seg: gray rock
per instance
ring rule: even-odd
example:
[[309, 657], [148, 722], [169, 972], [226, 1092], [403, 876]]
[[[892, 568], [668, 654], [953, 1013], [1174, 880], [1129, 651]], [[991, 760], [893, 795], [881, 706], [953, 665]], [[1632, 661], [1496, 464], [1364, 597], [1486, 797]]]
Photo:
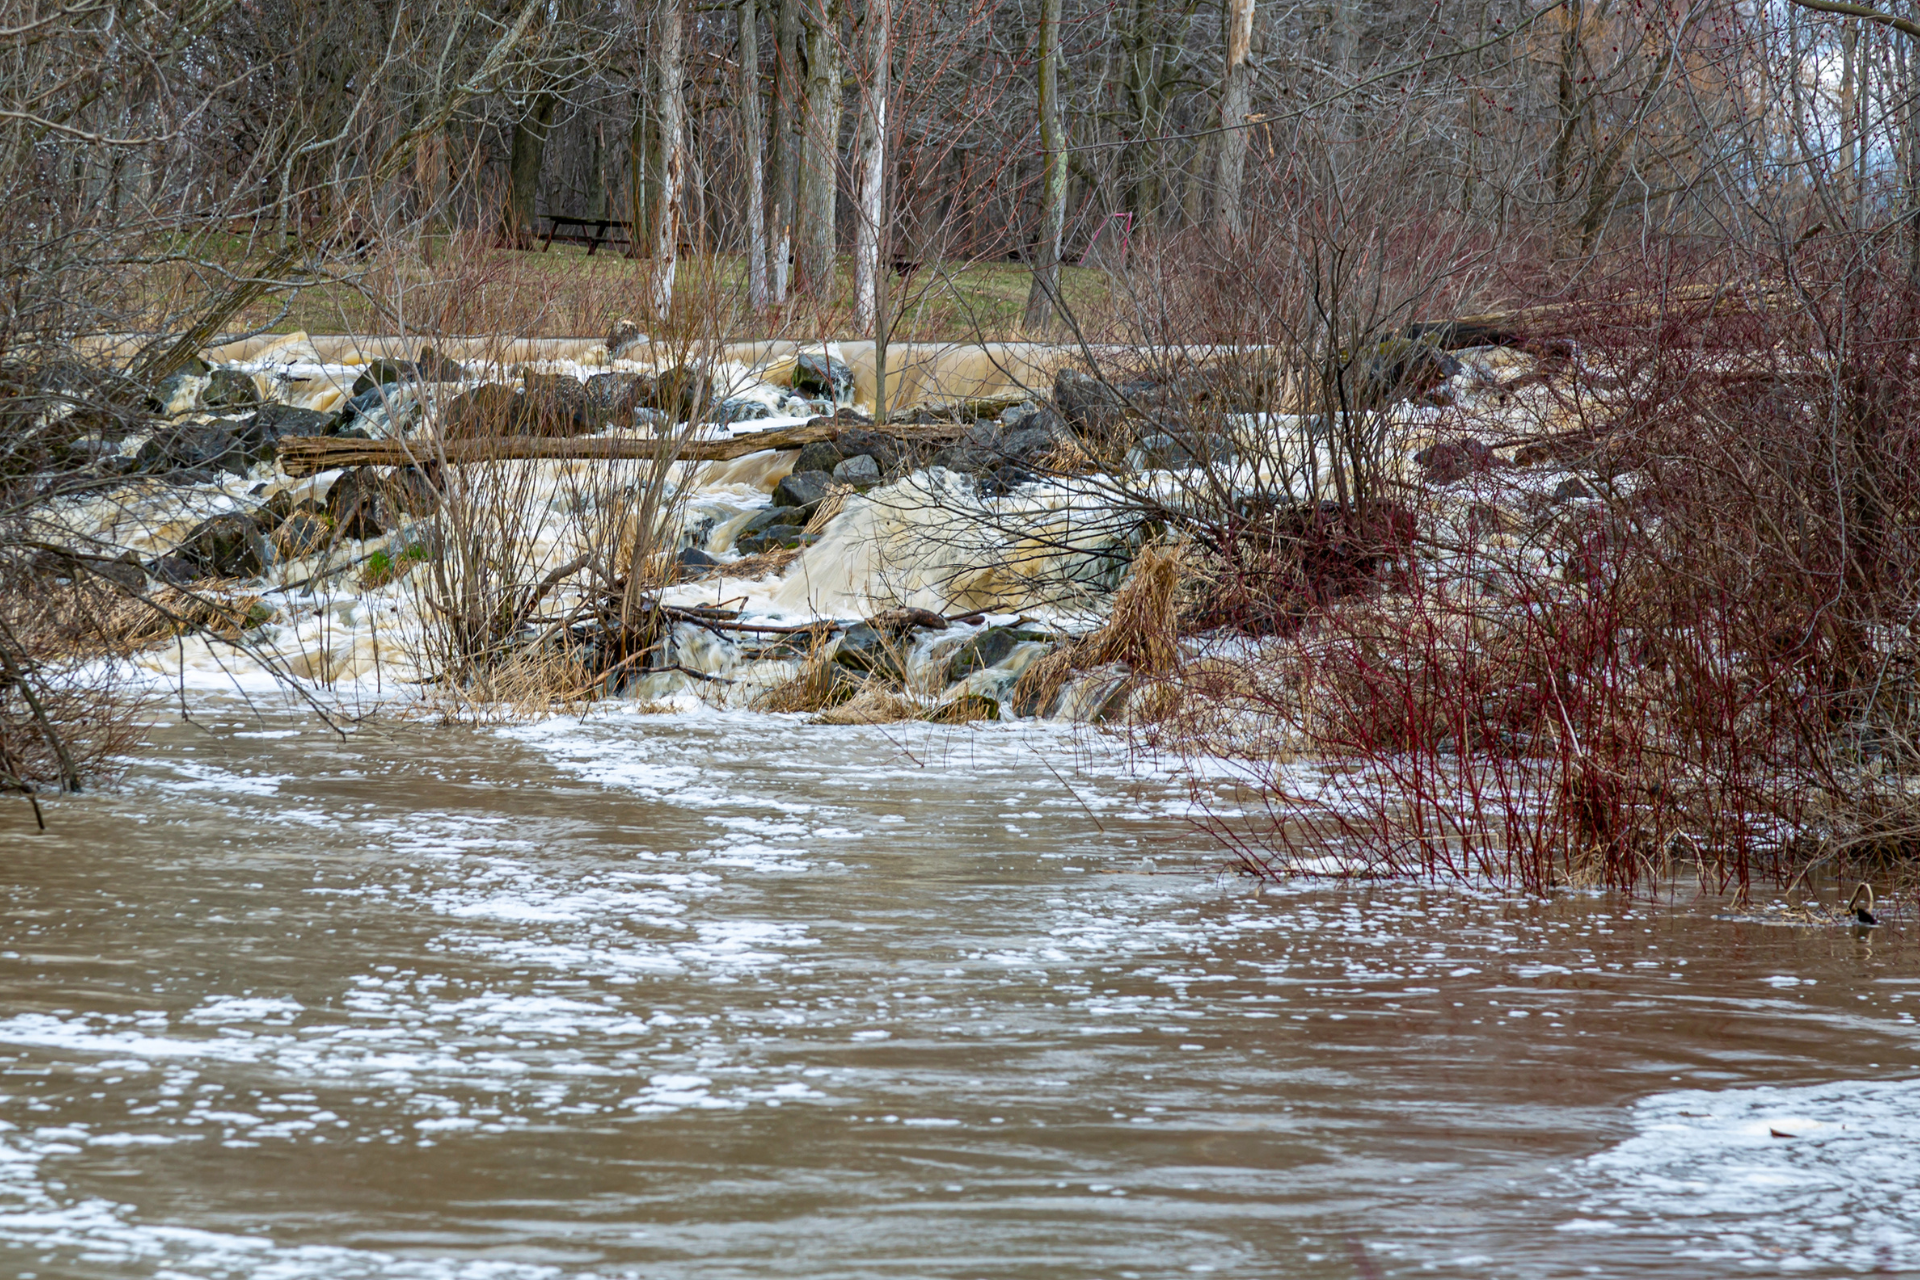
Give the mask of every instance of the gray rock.
[[200, 393], [206, 382], [204, 373], [181, 371], [170, 375], [160, 381], [147, 401], [147, 407], [154, 412], [171, 416], [192, 412], [200, 407]]
[[901, 442], [893, 436], [859, 427], [854, 427], [842, 432], [834, 443], [842, 459], [858, 455], [872, 457], [883, 474], [894, 474], [906, 459], [907, 453]]
[[367, 439], [378, 435], [397, 435], [405, 433], [422, 415], [422, 407], [417, 397], [401, 395], [398, 383], [390, 383], [371, 388], [350, 398], [336, 416], [334, 429], [329, 434], [343, 436], [356, 429], [367, 433]]
[[801, 472], [815, 470], [833, 472], [845, 457], [833, 442], [819, 441], [807, 445], [802, 448], [794, 464], [793, 472]]
[[601, 425], [628, 427], [635, 425], [637, 413], [644, 412], [664, 421], [664, 415], [654, 410], [641, 411], [640, 406], [652, 393], [652, 380], [636, 372], [613, 371], [592, 375], [584, 383], [586, 404], [597, 427]]
[[714, 399], [711, 379], [705, 374], [684, 366], [676, 366], [661, 372], [654, 380], [645, 406], [663, 411], [673, 422], [685, 422], [702, 406], [712, 405]]
[[274, 551], [251, 518], [237, 513], [228, 513], [205, 520], [191, 530], [175, 554], [195, 567], [203, 575], [233, 578], [251, 578], [259, 576], [274, 560]]
[[395, 469], [389, 475], [374, 467], [357, 467], [344, 472], [328, 490], [326, 511], [340, 537], [352, 539], [374, 538], [401, 526], [408, 517], [428, 515], [438, 506], [438, 492], [422, 473], [412, 468]]
[[744, 555], [756, 554], [767, 550], [796, 548], [816, 540], [818, 535], [807, 533], [803, 525], [788, 523], [772, 523], [745, 537], [736, 538], [735, 550]]
[[775, 416], [772, 407], [760, 400], [742, 397], [724, 399], [719, 408], [716, 420], [723, 425], [732, 423], [765, 420]]
[[137, 455], [139, 469], [150, 472], [196, 470], [211, 473], [223, 470], [242, 477], [249, 471], [249, 462], [245, 451], [232, 431], [220, 423], [194, 423], [158, 429], [141, 447]]
[[949, 660], [947, 670], [948, 684], [955, 683], [978, 671], [997, 665], [1006, 660], [1020, 643], [1031, 641], [1051, 641], [1055, 638], [1044, 632], [1028, 630], [1013, 626], [990, 627], [966, 641]]
[[835, 482], [861, 488], [877, 485], [882, 478], [879, 466], [870, 455], [858, 454], [837, 463], [830, 476]]
[[1072, 369], [1063, 369], [1056, 377], [1053, 398], [1054, 406], [1070, 428], [1078, 435], [1095, 440], [1104, 440], [1129, 413], [1129, 400], [1135, 401], [1152, 390], [1152, 383], [1136, 382], [1115, 385]]
[[464, 380], [468, 375], [464, 366], [439, 352], [435, 347], [429, 344], [422, 347], [414, 363], [415, 371], [422, 382], [455, 382]]
[[794, 472], [777, 483], [772, 495], [772, 504], [776, 507], [810, 507], [825, 498], [832, 483], [832, 475], [823, 471]]
[[683, 570], [694, 571], [703, 571], [716, 567], [722, 563], [718, 559], [695, 547], [686, 547], [681, 550], [676, 558], [676, 562]]
[[749, 535], [774, 523], [791, 521], [795, 512], [789, 508], [770, 507], [759, 511], [735, 530], [735, 538]]
[[327, 494], [327, 510], [339, 537], [358, 540], [377, 537], [385, 532], [391, 518], [382, 501], [381, 486], [375, 470], [366, 466], [349, 470], [336, 479]]
[[242, 446], [255, 461], [274, 458], [279, 440], [292, 437], [319, 436], [327, 434], [335, 419], [335, 415], [281, 404], [265, 404], [234, 432]]
[[797, 358], [790, 385], [796, 392], [811, 396], [821, 396], [837, 404], [850, 400], [854, 389], [854, 376], [849, 366], [840, 360], [816, 352], [800, 354]]
[[296, 559], [317, 553], [328, 545], [333, 531], [327, 520], [320, 515], [302, 511], [289, 516], [278, 525], [270, 536], [270, 540], [280, 558], [284, 560]]
[[985, 476], [992, 472], [999, 459], [989, 450], [980, 446], [962, 444], [948, 447], [937, 452], [929, 459], [929, 465], [973, 476]]
[[835, 664], [854, 670], [875, 673], [891, 679], [900, 679], [903, 673], [900, 662], [904, 647], [900, 637], [864, 622], [848, 628], [842, 633], [834, 655]]
[[172, 585], [187, 585], [202, 576], [199, 567], [194, 563], [179, 555], [169, 554], [158, 557], [146, 566], [152, 577]]
[[257, 405], [262, 401], [252, 376], [237, 370], [227, 369], [214, 369], [207, 376], [207, 384], [200, 392], [201, 404], [210, 409], [246, 408]]
[[600, 407], [602, 403], [583, 383], [564, 375], [527, 374], [523, 391], [501, 384], [483, 384], [457, 396], [446, 407], [442, 418], [449, 437], [466, 438], [506, 435], [568, 436], [600, 429], [605, 424]]
[[418, 378], [418, 369], [413, 362], [380, 358], [366, 365], [353, 383], [349, 395], [357, 398], [369, 391], [406, 380]]

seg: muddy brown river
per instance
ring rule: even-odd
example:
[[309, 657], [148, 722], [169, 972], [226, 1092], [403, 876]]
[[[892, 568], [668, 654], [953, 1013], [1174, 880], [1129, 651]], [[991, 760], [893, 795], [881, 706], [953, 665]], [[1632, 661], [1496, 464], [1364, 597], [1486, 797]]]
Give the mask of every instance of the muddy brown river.
[[118, 790], [49, 804], [45, 836], [17, 797], [0, 803], [0, 1274], [8, 1277], [645, 1278], [1484, 1277], [1920, 1274], [1920, 973], [1910, 919], [1868, 935], [1715, 921], [1716, 904], [1567, 895], [1552, 902], [1439, 885], [1254, 884], [1219, 874], [1220, 853], [1192, 824], [1187, 781], [1127, 758], [1111, 740], [1056, 726], [825, 728], [777, 718], [608, 716], [475, 731], [375, 721], [343, 742], [311, 718], [226, 709], [160, 726]]

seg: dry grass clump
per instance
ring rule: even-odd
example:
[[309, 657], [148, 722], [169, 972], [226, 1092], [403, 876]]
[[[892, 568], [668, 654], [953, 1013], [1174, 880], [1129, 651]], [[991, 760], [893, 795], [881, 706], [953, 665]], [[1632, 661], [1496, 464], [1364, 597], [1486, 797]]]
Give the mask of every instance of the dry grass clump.
[[233, 584], [210, 583], [190, 589], [163, 586], [143, 596], [121, 595], [101, 605], [96, 616], [95, 634], [105, 650], [115, 652], [149, 648], [185, 634], [201, 632], [226, 641], [239, 641], [243, 632], [270, 619], [275, 611], [257, 594], [240, 590]]
[[1120, 662], [1140, 677], [1162, 677], [1172, 673], [1180, 661], [1178, 601], [1187, 562], [1186, 552], [1181, 546], [1146, 546], [1136, 555], [1127, 578], [1116, 592], [1107, 623], [1080, 642], [1077, 665], [1084, 668]]
[[576, 713], [606, 693], [606, 677], [586, 666], [564, 650], [513, 651], [469, 673], [466, 680], [438, 679], [425, 685], [417, 712], [444, 724], [506, 723], [556, 713]]
[[1018, 714], [1025, 716], [1043, 716], [1051, 713], [1076, 673], [1074, 642], [1069, 641], [1032, 662], [1020, 676], [1012, 689], [1011, 702]]
[[823, 635], [813, 643], [798, 675], [757, 695], [751, 704], [755, 710], [778, 713], [819, 713], [850, 700], [859, 692], [864, 682], [831, 660], [826, 651], [831, 638]]
[[742, 557], [738, 560], [724, 564], [712, 572], [743, 581], [781, 574], [802, 554], [802, 548], [774, 548]]
[[1124, 666], [1130, 675], [1127, 693], [1132, 696], [1132, 714], [1163, 714], [1178, 702], [1172, 692], [1137, 696], [1142, 684], [1164, 684], [1175, 676], [1181, 665], [1180, 635], [1182, 598], [1190, 560], [1184, 546], [1149, 546], [1137, 553], [1129, 574], [1115, 593], [1108, 620], [1092, 633], [1065, 641], [1058, 649], [1034, 661], [1021, 675], [1012, 692], [1012, 705], [1022, 715], [1050, 715], [1077, 675], [1103, 666]]
[[869, 679], [848, 699], [826, 709], [812, 719], [810, 723], [826, 725], [863, 725], [893, 723], [921, 717], [925, 709], [921, 702], [878, 681]]
[[849, 485], [832, 485], [828, 490], [803, 529], [803, 533], [814, 534], [823, 531], [829, 523], [843, 511], [847, 500], [856, 491]]

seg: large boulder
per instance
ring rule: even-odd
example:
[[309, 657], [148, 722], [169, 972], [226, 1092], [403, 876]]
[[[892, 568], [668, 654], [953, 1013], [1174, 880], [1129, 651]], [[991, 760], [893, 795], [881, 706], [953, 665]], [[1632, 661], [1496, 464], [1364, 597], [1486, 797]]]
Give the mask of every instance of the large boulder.
[[1103, 443], [1113, 435], [1128, 415], [1152, 389], [1153, 384], [1142, 381], [1115, 383], [1071, 369], [1062, 369], [1056, 377], [1053, 392], [1053, 404], [1068, 426], [1081, 438]]
[[238, 370], [220, 368], [211, 371], [200, 393], [201, 403], [208, 409], [219, 410], [248, 408], [260, 404], [261, 398], [252, 376]]
[[360, 439], [404, 435], [423, 415], [423, 405], [417, 393], [407, 391], [398, 383], [386, 383], [366, 390], [350, 398], [337, 413], [331, 435], [352, 436], [358, 431]]
[[684, 366], [674, 366], [655, 376], [646, 406], [664, 412], [673, 423], [686, 422], [703, 407], [714, 405], [712, 380], [705, 374]]
[[362, 368], [351, 387], [350, 396], [356, 397], [376, 388], [400, 383], [405, 380], [418, 380], [418, 371], [413, 362], [380, 358], [372, 361]]
[[325, 548], [332, 539], [332, 525], [323, 512], [300, 510], [285, 518], [274, 529], [268, 538], [281, 560], [292, 560], [315, 554]]
[[722, 425], [770, 419], [776, 416], [774, 408], [764, 401], [749, 397], [731, 397], [722, 401], [713, 419]]
[[943, 630], [949, 625], [944, 617], [929, 610], [917, 608], [897, 608], [884, 611], [843, 631], [832, 660], [839, 666], [870, 673], [895, 682], [904, 679], [904, 661], [914, 630]]
[[447, 404], [441, 415], [442, 429], [447, 438], [470, 438], [513, 434], [520, 418], [519, 393], [515, 388], [499, 383], [486, 383], [460, 394]]
[[781, 480], [773, 490], [772, 503], [773, 507], [812, 507], [826, 497], [833, 484], [832, 475], [823, 471], [794, 472]]
[[845, 458], [835, 443], [828, 441], [816, 441], [805, 446], [800, 450], [793, 467], [793, 472], [818, 471], [833, 472]]
[[622, 392], [609, 386], [604, 396], [595, 394], [579, 381], [568, 376], [527, 373], [521, 389], [497, 383], [484, 384], [462, 393], [449, 402], [441, 417], [449, 438], [470, 438], [509, 435], [569, 436], [601, 429], [606, 423], [602, 407], [621, 398]]
[[598, 417], [592, 396], [581, 381], [563, 374], [541, 374], [529, 372], [523, 376], [524, 388], [520, 405], [522, 428], [519, 433], [554, 436], [566, 436], [593, 432], [605, 425]]
[[342, 473], [327, 493], [327, 513], [340, 537], [352, 539], [374, 538], [401, 526], [408, 517], [430, 514], [437, 507], [438, 495], [433, 485], [421, 472], [407, 467], [384, 474], [378, 467], [358, 467]]
[[870, 455], [857, 454], [838, 463], [830, 475], [834, 483], [853, 487], [859, 491], [880, 484], [882, 476], [878, 465]]
[[334, 427], [337, 420], [333, 414], [269, 402], [262, 406], [235, 431], [238, 440], [249, 456], [257, 460], [271, 459], [276, 454], [279, 441], [286, 438], [327, 435]]
[[908, 456], [907, 451], [900, 440], [888, 434], [855, 426], [841, 432], [834, 443], [842, 459], [862, 455], [871, 457], [884, 475], [896, 473]]
[[442, 354], [431, 344], [422, 347], [414, 363], [414, 367], [420, 380], [424, 382], [455, 382], [464, 380], [468, 375], [466, 368], [458, 362]]
[[587, 406], [595, 422], [595, 429], [608, 425], [621, 428], [629, 428], [637, 424], [637, 413], [653, 393], [653, 380], [637, 372], [615, 371], [595, 374], [589, 377], [584, 385]]
[[262, 574], [275, 560], [273, 549], [252, 518], [239, 512], [213, 516], [193, 528], [173, 554], [193, 566], [200, 575], [230, 578], [254, 578]]
[[1002, 462], [1019, 464], [1024, 467], [1037, 465], [1062, 446], [1074, 440], [1063, 418], [1052, 409], [1030, 401], [1004, 412], [999, 419], [976, 422], [966, 433], [965, 444]]
[[209, 422], [183, 424], [159, 428], [142, 446], [136, 455], [139, 468], [150, 473], [189, 472], [208, 478], [222, 470], [238, 476], [246, 476], [250, 465], [246, 451], [228, 423]]
[[819, 352], [804, 352], [797, 356], [790, 386], [794, 391], [803, 395], [821, 397], [839, 404], [851, 399], [855, 384], [852, 369], [842, 361]]

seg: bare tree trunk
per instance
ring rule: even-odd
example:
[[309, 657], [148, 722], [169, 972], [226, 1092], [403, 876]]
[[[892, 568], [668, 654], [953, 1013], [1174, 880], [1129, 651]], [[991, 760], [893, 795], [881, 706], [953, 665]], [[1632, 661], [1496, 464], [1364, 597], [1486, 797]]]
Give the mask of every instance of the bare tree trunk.
[[797, 121], [804, 92], [801, 76], [799, 0], [776, 0], [773, 35], [776, 49], [770, 146], [772, 190], [769, 229], [769, 247], [772, 300], [777, 306], [787, 300], [792, 249], [790, 229], [796, 206], [795, 194], [798, 168]]
[[658, 169], [652, 187], [651, 231], [652, 235], [649, 293], [651, 311], [656, 320], [666, 320], [670, 310], [677, 263], [678, 207], [683, 167], [684, 85], [683, 62], [684, 20], [681, 0], [662, 0], [657, 14], [659, 29], [654, 43], [657, 72], [657, 113], [659, 133]]
[[855, 167], [854, 326], [857, 333], [878, 332], [880, 294], [886, 285], [882, 256], [885, 210], [885, 155], [891, 55], [890, 24], [891, 0], [869, 0], [866, 14], [867, 60], [867, 83], [861, 98], [861, 115], [858, 131], [858, 155]]
[[764, 193], [765, 184], [758, 46], [758, 8], [756, 0], [742, 0], [740, 9], [739, 64], [739, 92], [746, 165], [746, 251], [749, 305], [754, 312], [765, 311], [769, 301]]
[[836, 241], [837, 167], [841, 103], [840, 18], [839, 0], [807, 0], [805, 12], [805, 92], [802, 127], [802, 153], [798, 176], [798, 286], [824, 301], [832, 296]]
[[1059, 294], [1059, 266], [1065, 214], [1067, 166], [1059, 97], [1059, 29], [1063, 0], [1042, 0], [1039, 36], [1038, 90], [1039, 128], [1043, 153], [1041, 226], [1034, 252], [1032, 279], [1023, 322], [1029, 331], [1044, 327], [1054, 314]]
[[508, 243], [523, 248], [531, 239], [537, 215], [536, 207], [544, 150], [558, 103], [557, 95], [544, 90], [536, 95], [526, 110], [514, 123], [510, 144], [507, 211], [503, 233]]
[[596, 219], [608, 217], [608, 202], [605, 177], [604, 121], [594, 118], [588, 125], [588, 139], [583, 216]]
[[1136, 231], [1150, 234], [1157, 227], [1163, 184], [1161, 172], [1162, 145], [1157, 139], [1165, 116], [1159, 92], [1160, 75], [1157, 12], [1153, 0], [1134, 0], [1123, 37], [1123, 81], [1129, 109], [1127, 123], [1135, 138], [1126, 149], [1128, 175], [1126, 208], [1135, 215]]
[[1216, 155], [1215, 193], [1217, 229], [1223, 237], [1237, 237], [1245, 232], [1242, 192], [1248, 137], [1246, 119], [1251, 107], [1252, 76], [1248, 61], [1256, 0], [1225, 0], [1225, 63], [1221, 95], [1219, 136]]

